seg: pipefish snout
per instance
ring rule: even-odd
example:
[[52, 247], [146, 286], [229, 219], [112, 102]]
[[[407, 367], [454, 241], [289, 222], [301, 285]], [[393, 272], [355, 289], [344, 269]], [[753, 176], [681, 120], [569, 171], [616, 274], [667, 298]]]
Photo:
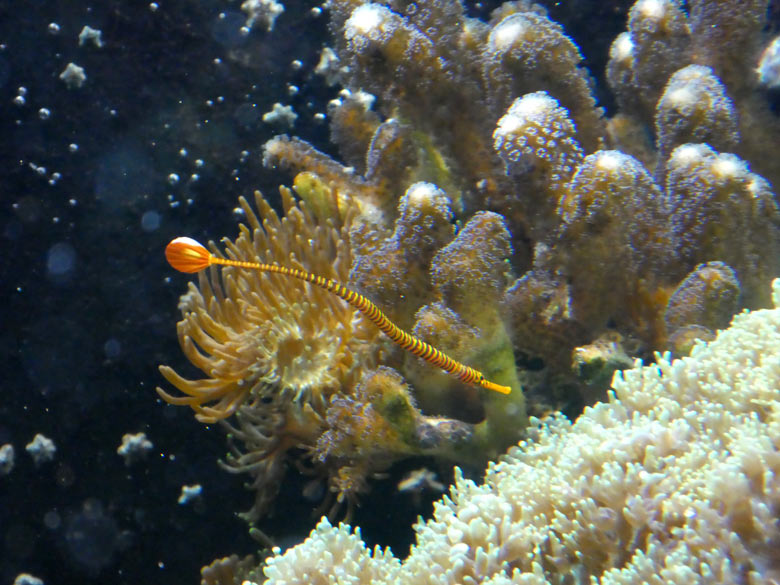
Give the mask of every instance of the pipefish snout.
[[434, 366], [443, 370], [465, 383], [509, 395], [511, 388], [487, 380], [482, 373], [451, 358], [427, 343], [402, 330], [386, 317], [376, 305], [364, 296], [345, 287], [336, 281], [307, 272], [303, 270], [268, 264], [219, 258], [210, 253], [206, 247], [193, 239], [186, 237], [177, 237], [168, 244], [165, 251], [166, 258], [173, 268], [184, 273], [196, 273], [212, 265], [222, 265], [280, 274], [301, 280], [322, 288], [334, 294], [362, 313], [396, 344]]

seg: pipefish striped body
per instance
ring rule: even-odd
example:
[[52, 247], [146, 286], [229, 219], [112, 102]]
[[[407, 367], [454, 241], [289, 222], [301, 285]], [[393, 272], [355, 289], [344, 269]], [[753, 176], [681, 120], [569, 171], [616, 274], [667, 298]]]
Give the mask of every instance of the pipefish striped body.
[[165, 251], [166, 258], [173, 268], [184, 273], [196, 273], [212, 265], [222, 265], [280, 274], [302, 280], [331, 292], [359, 311], [393, 341], [403, 349], [441, 369], [465, 383], [509, 395], [511, 388], [487, 380], [482, 373], [451, 358], [427, 343], [402, 330], [386, 317], [376, 305], [364, 296], [349, 289], [336, 281], [301, 270], [277, 265], [227, 259], [217, 257], [210, 253], [206, 247], [193, 239], [186, 237], [177, 237], [168, 244]]

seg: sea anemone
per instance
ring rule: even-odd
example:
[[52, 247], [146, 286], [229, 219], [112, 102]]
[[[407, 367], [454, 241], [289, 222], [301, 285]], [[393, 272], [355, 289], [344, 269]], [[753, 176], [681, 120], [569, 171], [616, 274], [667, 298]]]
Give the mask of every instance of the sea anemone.
[[[200, 272], [198, 286], [191, 283], [178, 304], [183, 316], [177, 327], [179, 340], [186, 357], [207, 376], [195, 380], [184, 378], [168, 366], [160, 366], [160, 372], [185, 396], [174, 396], [158, 387], [158, 394], [169, 403], [190, 405], [199, 421], [209, 423], [229, 417], [253, 396], [253, 403], [273, 403], [275, 411], [285, 417], [288, 410], [307, 407], [323, 414], [331, 396], [345, 388], [353, 388], [365, 370], [376, 364], [378, 330], [357, 315], [355, 309], [325, 290], [284, 276], [226, 267], [212, 267], [208, 274]], [[226, 255], [230, 259], [286, 265], [346, 283], [352, 262], [348, 236], [350, 217], [315, 218], [302, 202], [297, 202], [288, 189], [281, 189], [284, 217], [280, 218], [259, 192], [254, 194], [261, 221], [244, 198], [239, 201], [248, 225], [240, 225], [240, 234], [234, 243], [225, 238]], [[212, 242], [212, 254], [223, 257]]]

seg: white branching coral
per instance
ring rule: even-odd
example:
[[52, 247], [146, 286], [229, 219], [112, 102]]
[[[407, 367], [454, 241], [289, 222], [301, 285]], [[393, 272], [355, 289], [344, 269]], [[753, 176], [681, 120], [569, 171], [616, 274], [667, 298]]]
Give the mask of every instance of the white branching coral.
[[514, 583], [526, 585], [572, 583], [610, 584], [776, 583], [780, 575], [778, 556], [780, 499], [780, 279], [774, 281], [774, 309], [742, 313], [710, 345], [699, 344], [689, 357], [672, 361], [660, 355], [656, 364], [616, 374], [608, 401], [587, 409], [573, 425], [558, 415], [538, 422], [532, 436], [488, 469], [482, 486], [458, 475], [449, 495], [436, 504], [433, 519], [417, 524], [417, 544], [400, 567], [388, 551], [371, 551], [343, 525], [337, 529], [322, 521], [304, 543], [270, 559], [264, 569], [269, 583], [354, 583], [369, 575], [371, 583]]

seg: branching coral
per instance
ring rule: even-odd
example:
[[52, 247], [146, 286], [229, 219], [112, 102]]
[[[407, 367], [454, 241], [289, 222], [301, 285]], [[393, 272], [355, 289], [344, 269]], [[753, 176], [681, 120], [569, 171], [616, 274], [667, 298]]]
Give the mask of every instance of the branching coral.
[[754, 170], [777, 185], [780, 174], [775, 160], [765, 146], [777, 142], [780, 124], [770, 108], [755, 71], [761, 57], [762, 48], [769, 43], [765, 31], [769, 3], [765, 0], [737, 1], [692, 0], [686, 13], [675, 0], [638, 0], [631, 10], [627, 32], [619, 36], [613, 43], [608, 71], [608, 80], [622, 107], [619, 123], [650, 124], [656, 119], [656, 132], [659, 143], [657, 164], [664, 166], [664, 155], [685, 142], [706, 142], [715, 149], [734, 153], [751, 162]]
[[682, 354], [688, 353], [678, 346], [691, 342], [694, 337], [709, 340], [714, 337], [714, 331], [726, 327], [731, 317], [735, 313], [739, 303], [740, 285], [732, 269], [722, 262], [711, 262], [698, 266], [676, 289], [669, 300], [664, 315], [667, 331], [669, 331], [673, 349]]
[[[771, 113], [753, 71], [761, 58], [766, 2], [754, 1], [741, 8], [700, 0], [684, 8], [672, 0], [639, 0], [631, 10], [627, 29], [613, 44], [607, 75], [622, 111], [606, 121], [592, 96], [589, 74], [581, 68], [578, 48], [540, 6], [526, 0], [504, 4], [485, 22], [466, 17], [460, 2], [336, 1], [331, 3], [333, 41], [343, 65], [345, 92], [329, 106], [333, 140], [357, 172], [352, 175], [325, 172], [320, 178], [366, 202], [361, 222], [366, 244], [356, 246], [354, 281], [386, 302], [393, 316], [409, 324], [416, 308], [441, 302], [441, 292], [427, 276], [431, 263], [430, 244], [447, 238], [447, 212], [464, 221], [482, 209], [502, 215], [512, 248], [508, 258], [517, 282], [497, 296], [517, 352], [542, 359], [551, 369], [547, 384], [577, 385], [577, 371], [561, 369], [580, 347], [614, 332], [634, 355], [651, 356], [653, 350], [688, 347], [664, 315], [672, 294], [700, 263], [723, 262], [735, 272], [740, 306], [759, 307], [769, 303], [761, 283], [780, 273], [780, 213], [769, 182], [750, 168], [749, 163], [775, 179], [779, 178], [766, 145], [780, 139], [780, 124]], [[267, 144], [266, 163], [315, 174], [337, 164], [302, 142], [276, 139]], [[407, 187], [422, 179], [435, 184], [431, 192], [451, 204], [435, 218], [409, 220], [406, 204], [392, 205]], [[689, 324], [685, 335], [706, 336], [707, 325]], [[376, 112], [366, 90], [379, 96]], [[410, 221], [421, 224], [414, 230], [404, 229]], [[464, 322], [462, 310], [449, 307]]]
[[376, 300], [401, 327], [411, 327], [414, 322], [414, 314], [430, 295], [432, 286], [428, 277], [431, 262], [437, 249], [447, 244], [454, 234], [451, 205], [445, 193], [430, 183], [414, 183], [399, 200], [398, 218], [393, 231], [357, 257], [349, 278], [364, 292]]
[[347, 526], [332, 527], [324, 518], [304, 543], [266, 561], [266, 583], [349, 583], [367, 577], [374, 583], [473, 583], [540, 585], [571, 583], [632, 584], [750, 583], [768, 585], [777, 581], [780, 571], [776, 550], [780, 537], [780, 359], [780, 279], [774, 282], [775, 309], [742, 314], [708, 346], [700, 343], [689, 357], [673, 361], [661, 355], [655, 364], [617, 374], [608, 401], [588, 409], [573, 425], [559, 415], [537, 422], [531, 436], [500, 461], [490, 465], [482, 486], [458, 475], [449, 495], [436, 504], [432, 520], [416, 524], [417, 544], [402, 564], [389, 551], [369, 550]]

